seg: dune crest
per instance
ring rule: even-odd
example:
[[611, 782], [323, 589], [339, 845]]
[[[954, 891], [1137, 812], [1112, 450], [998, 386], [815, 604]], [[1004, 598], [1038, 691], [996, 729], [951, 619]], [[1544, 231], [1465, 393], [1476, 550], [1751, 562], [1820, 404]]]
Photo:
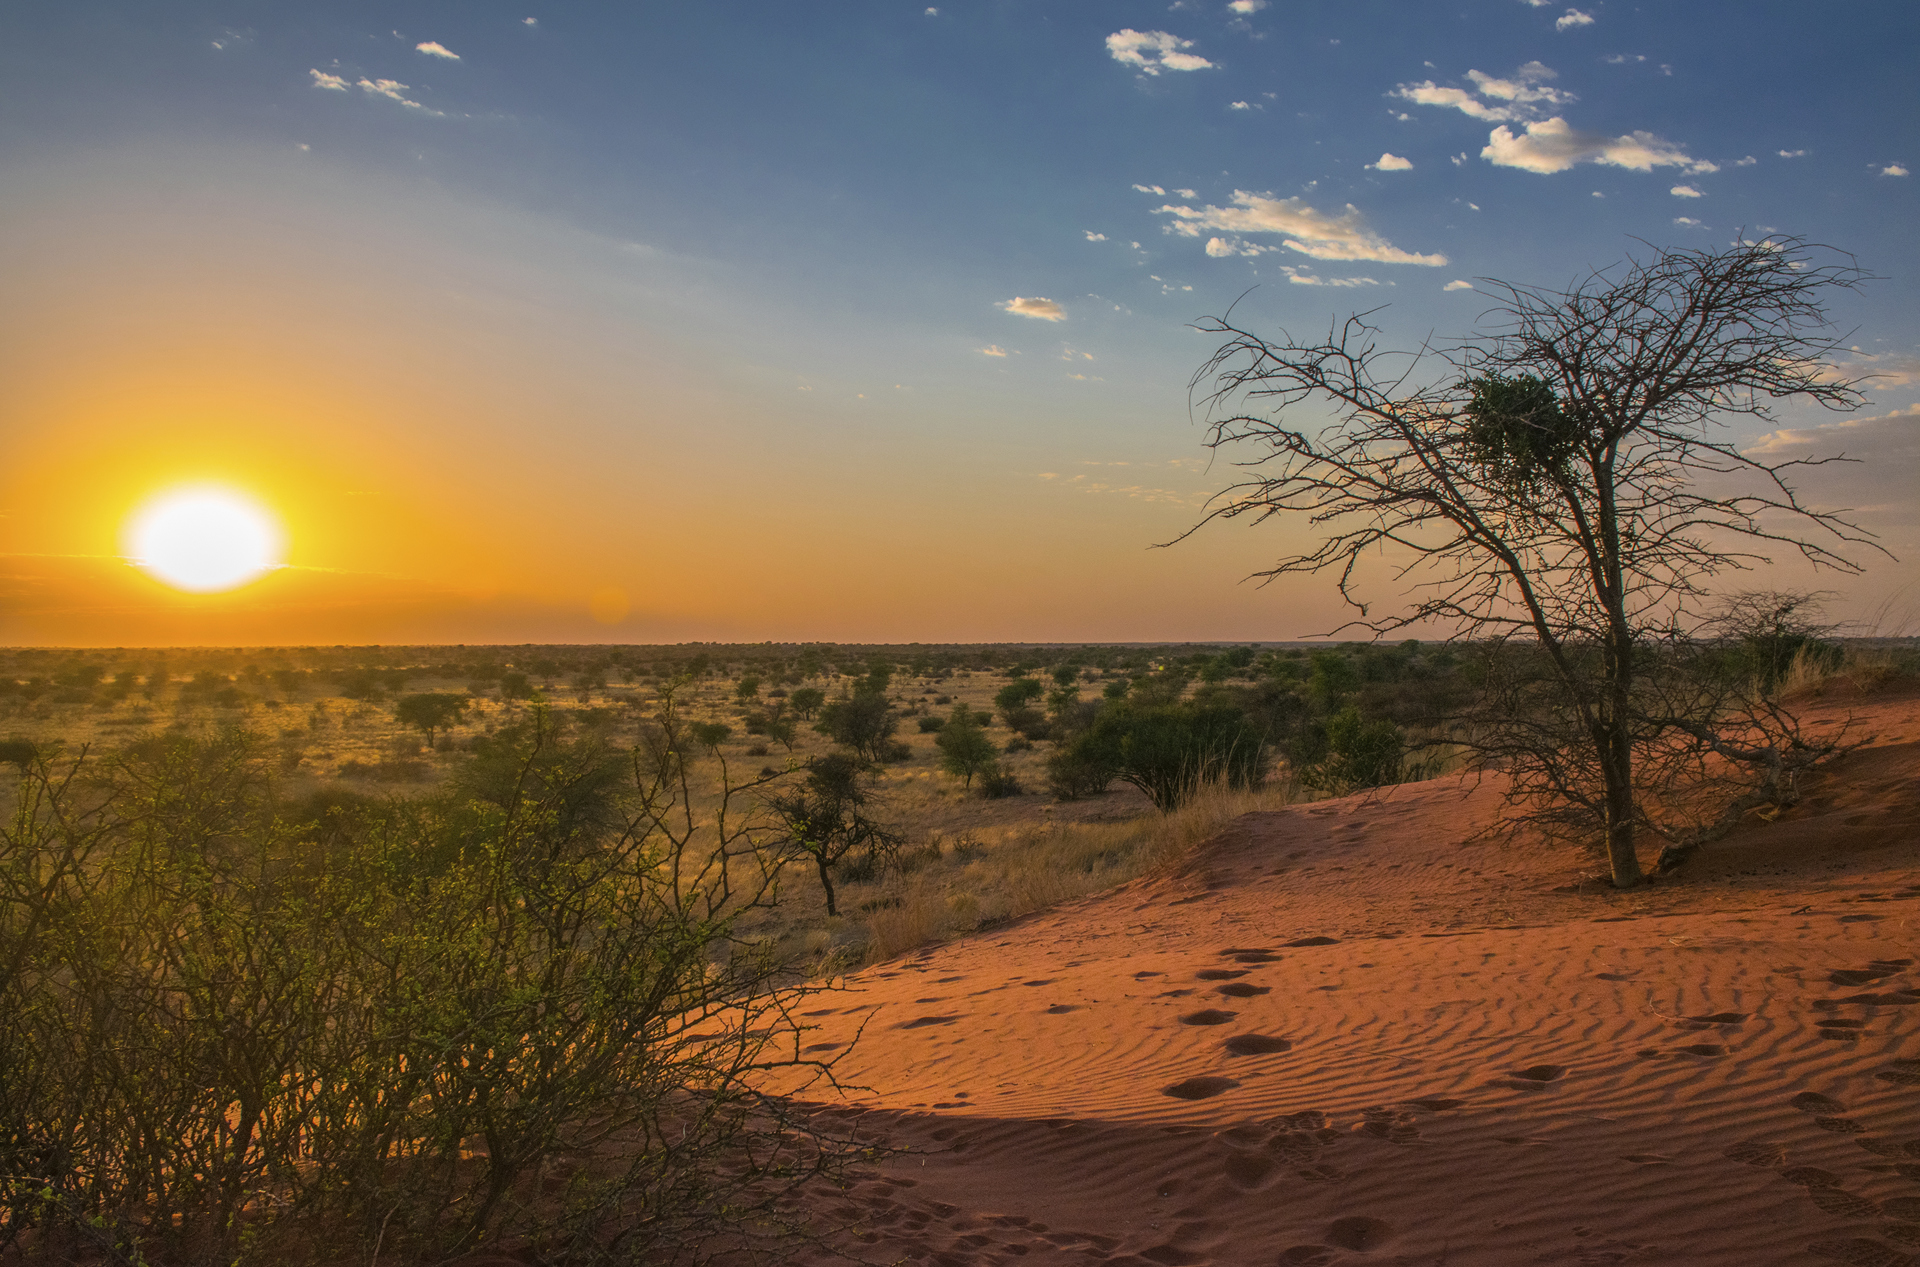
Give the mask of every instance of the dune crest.
[[1442, 781], [1245, 817], [1201, 848], [1177, 876], [1147, 880], [851, 976], [848, 1000], [808, 1040], [853, 1044], [837, 1073], [857, 1089], [831, 1111], [908, 1150], [818, 1200], [838, 1248], [868, 1262], [1186, 1264], [1920, 1262], [1920, 697], [1856, 703], [1855, 723], [1875, 740], [1811, 782], [1802, 806], [1711, 846], [1678, 876], [1623, 893], [1591, 880], [1596, 863], [1566, 847], [1481, 832], [1497, 810], [1494, 787]]

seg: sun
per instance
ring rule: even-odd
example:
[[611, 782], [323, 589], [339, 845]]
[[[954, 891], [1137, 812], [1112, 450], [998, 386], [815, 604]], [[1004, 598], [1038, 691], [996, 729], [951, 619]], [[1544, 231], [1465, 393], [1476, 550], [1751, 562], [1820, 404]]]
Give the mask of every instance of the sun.
[[135, 563], [162, 582], [189, 592], [208, 593], [236, 588], [281, 565], [282, 533], [274, 516], [256, 501], [231, 489], [211, 485], [170, 490], [154, 497], [135, 512], [126, 527], [127, 553]]

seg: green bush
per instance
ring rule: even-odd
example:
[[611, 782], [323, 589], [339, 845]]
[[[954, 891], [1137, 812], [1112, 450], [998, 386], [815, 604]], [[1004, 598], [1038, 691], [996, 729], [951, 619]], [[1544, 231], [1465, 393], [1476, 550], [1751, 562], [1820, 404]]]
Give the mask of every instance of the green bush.
[[699, 1243], [720, 1217], [736, 1235], [764, 1225], [784, 1196], [844, 1154], [760, 1095], [750, 1076], [793, 1047], [792, 993], [772, 989], [777, 963], [734, 935], [738, 919], [770, 901], [780, 861], [770, 823], [740, 810], [738, 787], [688, 807], [677, 776], [687, 744], [669, 703], [618, 797], [613, 827], [569, 801], [603, 777], [607, 756], [594, 741], [566, 744], [542, 717], [495, 753], [488, 794], [391, 801], [337, 794], [296, 804], [276, 800], [256, 742], [236, 730], [204, 742], [177, 735], [146, 741], [115, 760], [30, 758], [14, 812], [0, 832], [0, 1250], [60, 1261], [279, 1263], [299, 1258], [443, 1261], [484, 1247], [508, 1253], [537, 1245], [542, 1262], [664, 1261]]

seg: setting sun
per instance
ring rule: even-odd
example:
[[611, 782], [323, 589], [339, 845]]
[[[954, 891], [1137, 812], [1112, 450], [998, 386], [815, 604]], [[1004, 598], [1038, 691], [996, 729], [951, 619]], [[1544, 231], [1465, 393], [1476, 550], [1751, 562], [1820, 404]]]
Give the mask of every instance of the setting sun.
[[163, 493], [140, 508], [128, 522], [127, 539], [128, 555], [147, 572], [167, 584], [192, 592], [214, 592], [236, 588], [280, 565], [281, 533], [275, 518], [254, 500], [231, 490], [215, 487], [200, 487]]

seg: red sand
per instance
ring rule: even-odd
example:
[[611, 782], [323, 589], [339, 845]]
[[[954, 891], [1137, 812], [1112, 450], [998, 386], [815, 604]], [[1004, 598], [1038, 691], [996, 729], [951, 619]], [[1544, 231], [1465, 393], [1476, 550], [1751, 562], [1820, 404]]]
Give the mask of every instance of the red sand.
[[[856, 975], [811, 1012], [813, 1055], [854, 1040], [836, 1069], [864, 1128], [911, 1152], [863, 1170], [846, 1191], [818, 1194], [820, 1215], [848, 1226], [831, 1243], [865, 1262], [1072, 1264], [1545, 1263], [1920, 1263], [1920, 698], [1861, 703], [1852, 711], [1878, 739], [1812, 781], [1802, 807], [1718, 843], [1675, 878], [1622, 894], [1590, 881], [1591, 858], [1523, 839], [1467, 841], [1495, 810], [1493, 790], [1440, 781], [1245, 818], [1200, 850], [1181, 877], [1142, 882]], [[823, 1247], [791, 1262], [842, 1262]]]

